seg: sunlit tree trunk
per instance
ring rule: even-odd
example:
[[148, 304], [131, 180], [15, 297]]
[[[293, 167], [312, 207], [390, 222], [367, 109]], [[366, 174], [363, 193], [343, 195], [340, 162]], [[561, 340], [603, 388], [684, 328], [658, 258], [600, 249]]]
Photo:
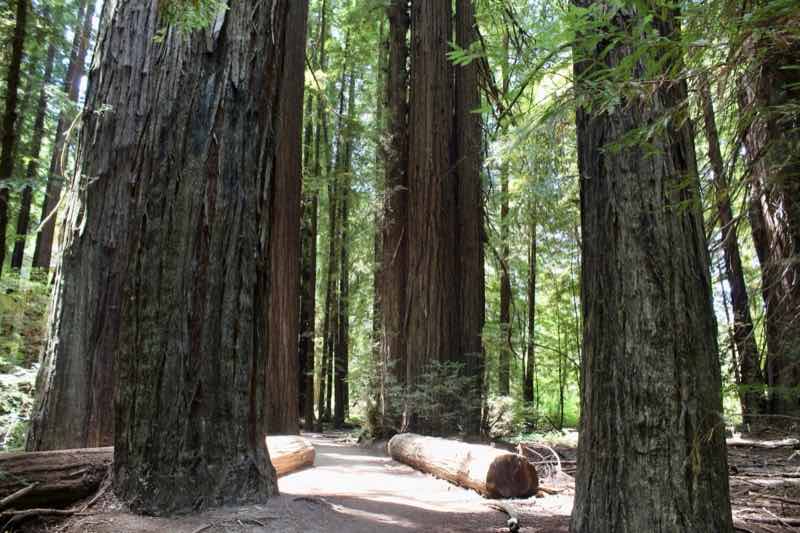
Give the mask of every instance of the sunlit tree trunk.
[[763, 392], [764, 380], [760, 366], [760, 356], [756, 342], [749, 300], [736, 230], [738, 225], [734, 217], [729, 194], [728, 180], [724, 168], [714, 109], [708, 81], [704, 79], [699, 86], [702, 106], [709, 159], [714, 176], [713, 181], [717, 209], [722, 236], [722, 243], [724, 256], [725, 276], [730, 287], [733, 315], [733, 339], [738, 357], [740, 395], [744, 416], [756, 415], [763, 411]]
[[534, 217], [530, 223], [530, 237], [528, 259], [529, 267], [527, 285], [527, 338], [526, 361], [523, 379], [523, 400], [527, 402], [535, 402], [534, 394], [536, 374], [536, 357], [535, 334], [536, 312], [537, 250], [537, 224]]
[[[56, 209], [59, 203], [66, 170], [63, 166], [66, 146], [66, 135], [72, 120], [69, 112], [60, 111], [55, 132], [47, 182], [40, 220], [41, 229], [36, 238], [33, 260], [33, 267], [47, 269], [51, 267], [56, 225]], [[69, 62], [63, 88], [68, 100], [73, 103], [78, 103], [81, 81], [84, 74], [86, 58], [89, 47], [96, 1], [90, 0], [81, 0], [78, 5], [78, 24], [74, 29], [74, 33]]]

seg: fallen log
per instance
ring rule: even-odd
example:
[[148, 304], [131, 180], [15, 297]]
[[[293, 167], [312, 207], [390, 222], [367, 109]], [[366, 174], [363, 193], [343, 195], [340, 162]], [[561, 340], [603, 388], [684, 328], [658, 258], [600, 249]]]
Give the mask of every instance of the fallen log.
[[281, 477], [306, 467], [313, 466], [315, 458], [315, 451], [313, 445], [307, 440], [301, 437], [293, 436], [271, 436], [267, 438], [267, 445], [272, 463], [276, 470], [278, 477]]
[[779, 440], [759, 440], [747, 439], [739, 437], [732, 437], [725, 440], [728, 447], [750, 447], [766, 449], [774, 449], [786, 447], [792, 447], [794, 448], [800, 445], [800, 440], [793, 438], [787, 438]]
[[[26, 509], [34, 507], [61, 508], [84, 499], [95, 493], [109, 474], [113, 458], [114, 447], [33, 452], [0, 453], [0, 511], [7, 509]], [[313, 465], [315, 455], [313, 446], [308, 440], [295, 436], [267, 437], [267, 447], [279, 478], [301, 468]]]
[[517, 454], [483, 445], [469, 444], [457, 441], [407, 433], [394, 436], [390, 441], [388, 447], [391, 458], [417, 469], [463, 487], [472, 489], [488, 498], [526, 498], [535, 494], [538, 486], [538, 478], [535, 467], [523, 457]]

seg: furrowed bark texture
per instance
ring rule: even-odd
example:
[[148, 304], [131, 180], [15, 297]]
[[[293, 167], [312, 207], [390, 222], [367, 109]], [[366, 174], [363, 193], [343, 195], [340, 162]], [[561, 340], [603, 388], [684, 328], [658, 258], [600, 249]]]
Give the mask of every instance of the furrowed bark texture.
[[[665, 113], [685, 113], [686, 82], [671, 82], [656, 87], [652, 95], [636, 97], [608, 112], [592, 114], [584, 106], [578, 107], [577, 121], [583, 237], [582, 296], [584, 327], [581, 392], [581, 420], [575, 502], [571, 532], [732, 532], [722, 413], [721, 383], [710, 280], [691, 125], [676, 118], [648, 139], [654, 151], [636, 144], [608, 145], [621, 142], [624, 135], [662, 119]], [[624, 44], [604, 40], [575, 49], [578, 98], [585, 102], [596, 94], [591, 83], [633, 53], [634, 37]], [[642, 13], [630, 8], [615, 9], [608, 20], [612, 30], [631, 31], [647, 15], [655, 15], [650, 27], [666, 38], [674, 38], [677, 28], [673, 13]], [[580, 1], [578, 6], [588, 7], [594, 2]]]
[[[409, 215], [408, 220], [409, 246], [407, 370], [409, 384], [416, 384], [434, 362], [455, 361], [461, 344], [458, 329], [459, 289], [457, 236], [458, 232], [456, 184], [452, 156], [454, 94], [452, 66], [446, 56], [451, 36], [451, 5], [447, 2], [413, 2], [411, 10], [412, 18], [409, 174]], [[447, 431], [453, 428], [438, 428], [435, 415], [431, 420], [418, 420], [413, 405], [408, 405], [405, 424], [410, 431]]]
[[[68, 194], [63, 236], [64, 254], [57, 270], [48, 320], [48, 335], [36, 386], [36, 398], [25, 448], [30, 451], [107, 446], [113, 444], [113, 357], [118, 342], [122, 267], [124, 259], [128, 213], [127, 177], [137, 173], [133, 132], [114, 120], [114, 114], [106, 111], [103, 115], [87, 113], [82, 150], [86, 157]], [[96, 80], [92, 93], [87, 93], [87, 110], [101, 110], [107, 105], [123, 114], [134, 112], [138, 103], [129, 100], [128, 91], [140, 87], [133, 74]], [[65, 83], [69, 99], [77, 100], [86, 47], [77, 36]], [[61, 161], [67, 117], [63, 112], [59, 119], [47, 187], [61, 189]], [[50, 266], [50, 248], [46, 246], [46, 224], [37, 238], [34, 266]], [[96, 129], [103, 134], [95, 139], [85, 133]], [[44, 204], [45, 216], [50, 214], [47, 191]], [[37, 263], [43, 256], [46, 251], [47, 264]], [[101, 66], [102, 57], [99, 53], [95, 71]], [[85, 16], [91, 18], [93, 1]], [[105, 10], [102, 18], [105, 23], [110, 13]], [[129, 65], [132, 60], [129, 53], [126, 58]]]
[[44, 72], [36, 106], [36, 115], [34, 120], [30, 150], [29, 154], [31, 158], [28, 164], [25, 177], [28, 182], [22, 192], [16, 228], [16, 237], [11, 262], [11, 268], [19, 271], [22, 266], [30, 221], [30, 214], [33, 195], [33, 189], [32, 185], [36, 179], [39, 167], [39, 158], [42, 145], [48, 101], [47, 88], [51, 81], [57, 47], [52, 43], [48, 46]]
[[280, 136], [277, 143], [270, 215], [270, 278], [268, 308], [268, 349], [266, 403], [267, 431], [271, 434], [291, 434], [298, 432], [298, 384], [296, 379], [299, 363], [298, 351], [301, 253], [300, 239], [302, 171], [302, 136], [303, 94], [305, 67], [306, 32], [308, 9], [308, 0], [294, 0], [289, 3], [287, 41], [279, 99]]
[[[385, 146], [385, 176], [382, 235], [381, 284], [380, 302], [382, 322], [381, 345], [381, 359], [385, 374], [385, 383], [381, 401], [384, 415], [395, 415], [400, 407], [392, 404], [398, 400], [388, 391], [406, 383], [406, 294], [408, 271], [408, 84], [407, 62], [409, 53], [407, 39], [410, 21], [406, 0], [394, 0], [386, 7], [389, 24], [389, 52], [386, 84], [387, 126]], [[399, 420], [391, 420], [392, 424], [399, 426]]]
[[733, 340], [738, 355], [740, 396], [744, 416], [762, 413], [764, 407], [763, 390], [765, 383], [760, 366], [760, 356], [756, 341], [747, 289], [736, 230], [737, 226], [730, 200], [728, 180], [725, 174], [714, 109], [709, 86], [707, 80], [701, 80], [700, 90], [706, 137], [709, 149], [709, 158], [714, 176], [713, 182], [722, 237], [725, 271], [730, 290], [733, 313]]
[[18, 115], [18, 90], [21, 74], [21, 65], [23, 57], [27, 25], [27, 18], [31, 0], [16, 0], [13, 36], [11, 40], [11, 54], [9, 64], [7, 68], [5, 103], [2, 119], [2, 137], [0, 141], [0, 276], [2, 272], [6, 251], [6, 232], [8, 221], [8, 213], [9, 191], [5, 182], [11, 178], [14, 168], [14, 155], [18, 137], [16, 128]]
[[[447, 57], [453, 34], [451, 5], [446, 2], [414, 2], [411, 11], [411, 64], [409, 138], [408, 250], [409, 256], [406, 302], [407, 318], [407, 384], [412, 388], [420, 385], [435, 363], [457, 363], [474, 374], [479, 366], [480, 328], [483, 322], [482, 221], [480, 211], [481, 201], [479, 171], [479, 117], [470, 112], [478, 106], [476, 67], [453, 67]], [[414, 405], [407, 404], [404, 419], [405, 429], [426, 432], [449, 433], [458, 428], [434, 413], [422, 419]], [[469, 2], [458, 5], [456, 40], [464, 46], [473, 40], [474, 20]], [[451, 406], [438, 402], [444, 410], [452, 411]], [[466, 422], [464, 413], [459, 413], [462, 422]], [[464, 391], [463, 397], [476, 391]]]
[[745, 137], [751, 184], [749, 214], [754, 243], [762, 269], [762, 293], [765, 304], [766, 356], [766, 381], [770, 388], [769, 409], [774, 414], [800, 414], [800, 394], [796, 391], [800, 383], [800, 132], [798, 128], [800, 113], [790, 107], [800, 100], [800, 71], [795, 68], [800, 51], [800, 42], [790, 33], [777, 30], [797, 23], [793, 21], [769, 20], [770, 28], [776, 28], [757, 39], [753, 36], [744, 44], [751, 62], [740, 83], [741, 115], [751, 118]]
[[[67, 139], [66, 134], [72, 119], [66, 111], [61, 111], [58, 119], [51, 158], [40, 223], [44, 222], [39, 233], [37, 234], [33, 260], [34, 267], [47, 269], [51, 267], [56, 225], [55, 211], [60, 200], [64, 178], [63, 158]], [[78, 101], [81, 81], [84, 73], [86, 57], [89, 46], [96, 1], [83, 1], [79, 3], [78, 26], [74, 29], [74, 33], [69, 62], [63, 88], [69, 101], [74, 103]]]
[[[95, 65], [90, 80], [78, 159], [80, 168], [70, 190], [65, 230], [65, 248], [55, 287], [45, 387], [69, 387], [74, 397], [69, 409], [45, 397], [39, 408], [68, 419], [74, 413], [88, 413], [89, 424], [34, 429], [32, 442], [76, 434], [90, 443], [107, 434], [109, 399], [111, 360], [116, 360], [114, 489], [137, 512], [163, 514], [231, 503], [261, 502], [277, 490], [264, 439], [265, 338], [263, 332], [268, 281], [268, 201], [275, 144], [278, 88], [284, 51], [286, 2], [234, 2], [207, 29], [189, 34], [168, 30], [163, 40], [153, 39], [160, 26], [157, 1], [122, 0], [106, 4]], [[81, 359], [60, 373], [59, 359]], [[75, 386], [84, 382], [87, 394], [75, 394]]]
[[[460, 288], [461, 338], [460, 354], [463, 359], [465, 376], [469, 379], [466, 394], [470, 400], [464, 415], [464, 430], [469, 434], [476, 435], [480, 433], [481, 406], [484, 368], [482, 333], [485, 320], [485, 290], [483, 218], [483, 201], [481, 171], [481, 115], [475, 112], [480, 106], [480, 97], [478, 85], [478, 61], [473, 61], [467, 65], [455, 66], [456, 102], [455, 119], [457, 159], [456, 163], [458, 206]], [[476, 24], [473, 0], [458, 0], [456, 4], [456, 44], [467, 50], [476, 39]]]

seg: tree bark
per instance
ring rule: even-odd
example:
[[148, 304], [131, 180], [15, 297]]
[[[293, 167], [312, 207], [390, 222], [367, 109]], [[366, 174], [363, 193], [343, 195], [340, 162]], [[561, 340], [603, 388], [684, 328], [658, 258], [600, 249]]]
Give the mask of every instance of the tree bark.
[[[64, 181], [65, 170], [62, 165], [66, 146], [66, 134], [72, 119], [69, 113], [62, 110], [59, 115], [54, 137], [47, 183], [40, 220], [41, 228], [36, 238], [33, 260], [33, 266], [37, 268], [50, 269], [52, 262], [52, 256], [55, 239], [56, 216], [55, 212], [60, 200]], [[83, 0], [78, 3], [78, 25], [74, 31], [69, 63], [63, 89], [71, 103], [78, 103], [81, 81], [84, 74], [86, 57], [89, 47], [96, 1]]]
[[512, 296], [508, 262], [509, 257], [508, 234], [508, 217], [509, 213], [508, 192], [508, 169], [507, 164], [503, 164], [500, 170], [501, 192], [500, 239], [500, 263], [499, 267], [500, 281], [500, 307], [499, 322], [501, 338], [499, 348], [498, 377], [498, 394], [503, 395], [510, 395], [511, 331], [511, 323], [510, 308]]
[[[463, 395], [468, 399], [462, 428], [467, 434], [476, 435], [480, 433], [484, 367], [484, 354], [482, 335], [485, 319], [485, 296], [483, 194], [481, 171], [482, 160], [481, 131], [481, 115], [475, 112], [480, 106], [480, 96], [478, 84], [478, 61], [473, 61], [468, 64], [455, 67], [455, 79], [456, 97], [455, 109], [457, 194], [458, 198], [458, 250], [460, 277], [460, 355], [463, 359], [464, 373], [468, 379], [467, 388]], [[457, 0], [456, 5], [456, 45], [468, 50], [477, 37], [474, 5], [472, 0]]]
[[337, 176], [341, 188], [339, 198], [340, 215], [339, 220], [339, 270], [340, 274], [338, 304], [338, 329], [334, 351], [334, 426], [338, 428], [343, 426], [349, 410], [349, 274], [349, 246], [348, 231], [353, 145], [353, 126], [355, 119], [355, 72], [351, 70], [349, 78], [347, 116], [342, 135], [344, 136], [344, 150]]
[[529, 266], [527, 289], [527, 302], [528, 306], [527, 321], [527, 340], [526, 361], [523, 379], [523, 400], [526, 402], [535, 402], [535, 385], [537, 365], [536, 361], [535, 340], [536, 306], [537, 254], [537, 224], [535, 218], [532, 217], [530, 224], [530, 231], [529, 254], [528, 260]]
[[287, 23], [291, 29], [287, 34], [279, 104], [280, 135], [277, 141], [270, 216], [270, 277], [268, 307], [268, 348], [266, 402], [266, 423], [269, 434], [293, 434], [298, 432], [298, 355], [301, 251], [300, 242], [302, 173], [302, 125], [308, 0], [294, 0], [289, 3]]
[[[90, 78], [75, 181], [70, 189], [65, 228], [65, 249], [57, 275], [47, 354], [40, 380], [44, 393], [32, 428], [33, 447], [74, 439], [92, 442], [109, 438], [109, 389], [115, 391], [114, 443], [114, 492], [136, 512], [162, 514], [232, 503], [262, 502], [277, 490], [263, 437], [267, 342], [264, 333], [269, 275], [269, 209], [278, 119], [279, 85], [287, 38], [285, 2], [239, 2], [220, 12], [210, 28], [188, 34], [169, 29], [163, 40], [153, 39], [161, 25], [157, 1], [106, 3], [96, 64]], [[42, 418], [66, 420], [61, 424], [42, 425]], [[53, 371], [72, 359], [66, 373]], [[112, 359], [117, 386], [111, 385]], [[75, 394], [83, 383], [88, 393]]]
[[763, 389], [765, 384], [760, 365], [760, 356], [756, 342], [748, 295], [736, 231], [737, 227], [730, 200], [728, 179], [725, 173], [714, 109], [708, 80], [702, 79], [699, 88], [703, 112], [709, 159], [714, 176], [713, 180], [724, 256], [725, 273], [730, 289], [733, 312], [733, 339], [738, 357], [740, 394], [743, 416], [757, 415], [763, 411]]
[[400, 399], [394, 396], [394, 391], [406, 383], [406, 294], [408, 274], [408, 111], [408, 80], [407, 63], [409, 54], [407, 40], [410, 21], [407, 2], [403, 0], [393, 0], [387, 7], [387, 15], [389, 22], [389, 52], [386, 84], [387, 124], [385, 146], [385, 176], [382, 227], [381, 290], [380, 301], [382, 322], [381, 343], [381, 360], [384, 373], [384, 380], [381, 398], [383, 423], [399, 428]]
[[[477, 79], [474, 65], [454, 69], [447, 57], [452, 36], [452, 8], [448, 2], [414, 2], [412, 6], [411, 26], [412, 30], [411, 65], [408, 224], [409, 271], [406, 296], [407, 324], [407, 385], [412, 390], [424, 385], [425, 379], [441, 364], [453, 363], [478, 381], [481, 356], [480, 331], [483, 321], [483, 275], [482, 242], [479, 117], [472, 111], [478, 107]], [[467, 413], [459, 412], [464, 406], [450, 405], [455, 399], [439, 398], [431, 403], [437, 407], [422, 415], [420, 406], [407, 401], [403, 424], [406, 429], [426, 432], [449, 433], [459, 429], [474, 431], [475, 408], [467, 407]], [[474, 20], [471, 3], [460, 3], [458, 7], [456, 39], [462, 46], [471, 43], [474, 35]], [[470, 397], [478, 391], [473, 387], [457, 395], [456, 401], [481, 399]], [[455, 412], [457, 417], [439, 415]]]
[[39, 159], [42, 145], [48, 101], [47, 89], [51, 81], [56, 52], [56, 46], [51, 42], [48, 46], [42, 83], [37, 100], [30, 150], [31, 159], [28, 164], [26, 172], [27, 184], [24, 188], [22, 193], [16, 227], [16, 237], [11, 262], [11, 268], [18, 271], [22, 268], [30, 221], [30, 215], [33, 193], [33, 184], [37, 177], [39, 166]]
[[[749, 118], [744, 139], [749, 167], [751, 189], [749, 215], [754, 242], [762, 272], [762, 293], [765, 305], [766, 355], [766, 380], [769, 387], [769, 411], [774, 414], [797, 414], [800, 410], [800, 396], [797, 392], [800, 381], [800, 260], [800, 134], [797, 130], [798, 113], [790, 107], [800, 99], [800, 72], [795, 68], [800, 46], [792, 36], [784, 38], [781, 29], [783, 22], [766, 20], [774, 32], [754, 32], [742, 46], [751, 63], [740, 82], [741, 115]], [[755, 1], [754, 14], [763, 4]]]
[[[575, 3], [582, 8], [596, 7], [608, 15], [606, 33], [578, 36], [574, 50], [576, 62], [577, 127], [582, 219], [582, 295], [584, 331], [581, 372], [581, 415], [575, 502], [570, 530], [574, 533], [608, 531], [733, 532], [722, 416], [721, 381], [707, 250], [704, 233], [691, 122], [681, 119], [688, 112], [685, 81], [659, 82], [640, 95], [626, 96], [618, 106], [593, 114], [593, 99], [603, 97], [592, 82], [606, 79], [610, 69], [625, 67], [642, 31], [656, 32], [668, 47], [678, 37], [677, 12], [628, 7], [609, 7], [601, 1], [580, 0]], [[648, 147], [624, 142], [625, 135], [664, 121], [666, 115], [671, 120], [648, 138]], [[671, 59], [661, 63], [664, 73], [678, 69], [672, 47], [649, 52]], [[641, 75], [647, 70], [639, 60], [631, 70]]]
[[15, 23], [13, 35], [11, 41], [12, 50], [7, 72], [5, 102], [5, 106], [2, 118], [2, 139], [0, 139], [0, 275], [2, 275], [6, 252], [6, 235], [8, 219], [9, 190], [5, 182], [11, 179], [14, 169], [14, 158], [17, 141], [19, 137], [17, 130], [18, 109], [19, 97], [18, 91], [21, 74], [21, 65], [23, 57], [27, 26], [27, 19], [30, 0], [16, 0]]
[[534, 495], [538, 487], [538, 477], [535, 467], [522, 456], [489, 446], [478, 445], [455, 441], [406, 433], [393, 436], [388, 445], [389, 453], [393, 459], [460, 486], [471, 489], [488, 498], [526, 498]]

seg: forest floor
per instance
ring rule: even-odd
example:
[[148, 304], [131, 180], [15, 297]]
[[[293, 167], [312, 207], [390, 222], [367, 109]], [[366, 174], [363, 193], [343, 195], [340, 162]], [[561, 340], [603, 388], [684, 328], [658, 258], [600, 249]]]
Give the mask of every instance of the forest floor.
[[[449, 532], [507, 532], [506, 516], [477, 494], [416, 471], [387, 457], [382, 443], [360, 447], [348, 433], [310, 434], [305, 435], [316, 447], [316, 466], [282, 477], [279, 481], [281, 495], [263, 505], [218, 509], [200, 514], [171, 518], [143, 517], [127, 513], [108, 491], [90, 511], [59, 523], [41, 524], [30, 530], [64, 533], [217, 533], [316, 532], [347, 533], [428, 531]], [[762, 436], [758, 439], [738, 440], [729, 450], [733, 507], [737, 530], [752, 533], [796, 532], [800, 523], [800, 454], [794, 441]], [[506, 501], [517, 515], [523, 532], [567, 533], [574, 491], [575, 448], [567, 444], [525, 443], [521, 449], [536, 464], [547, 492], [529, 499]]]

